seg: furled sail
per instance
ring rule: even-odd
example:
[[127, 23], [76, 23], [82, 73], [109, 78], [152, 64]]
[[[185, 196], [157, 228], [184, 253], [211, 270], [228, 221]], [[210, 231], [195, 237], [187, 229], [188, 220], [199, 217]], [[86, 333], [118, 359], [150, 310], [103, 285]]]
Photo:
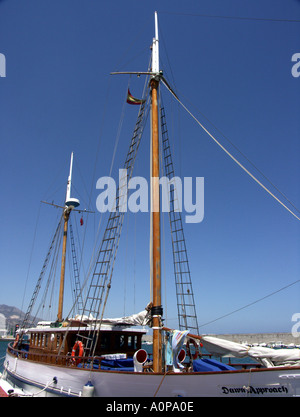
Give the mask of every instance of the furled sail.
[[[139, 313], [128, 316], [117, 318], [103, 318], [101, 321], [102, 324], [118, 325], [122, 325], [143, 326], [150, 325], [151, 321], [151, 311], [152, 303], [149, 303], [145, 309]], [[73, 320], [87, 321], [85, 322], [92, 321], [98, 321], [91, 315], [87, 316], [83, 315], [76, 315]]]
[[143, 326], [148, 325], [151, 320], [151, 311], [145, 310], [142, 311], [142, 312], [128, 316], [119, 318], [103, 318], [102, 321], [103, 324], [111, 324], [118, 325], [116, 324], [123, 325], [128, 325]]
[[218, 356], [231, 356], [241, 358], [247, 357], [247, 356], [257, 360], [265, 366], [270, 367], [284, 365], [299, 365], [300, 361], [300, 349], [275, 349], [257, 346], [249, 346], [245, 344], [241, 344], [209, 336], [203, 336], [201, 339], [202, 344], [207, 351]]

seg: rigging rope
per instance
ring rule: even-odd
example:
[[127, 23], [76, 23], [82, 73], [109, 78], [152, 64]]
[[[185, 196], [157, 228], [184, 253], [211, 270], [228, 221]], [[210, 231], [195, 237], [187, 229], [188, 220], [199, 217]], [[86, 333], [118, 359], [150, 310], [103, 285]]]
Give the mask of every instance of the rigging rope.
[[[93, 189], [95, 181], [96, 173], [96, 169], [98, 165], [98, 160], [102, 143], [101, 144], [103, 133], [103, 128], [104, 124], [103, 122], [107, 116], [108, 102], [108, 98], [110, 93], [111, 85], [111, 78], [109, 78], [107, 89], [104, 102], [105, 103], [104, 108], [102, 115], [101, 128], [99, 135], [98, 143], [95, 155], [95, 159], [91, 184], [91, 188], [89, 194], [88, 208], [90, 205], [93, 193]], [[85, 287], [89, 279], [92, 269], [94, 262], [93, 262], [97, 245], [97, 241], [99, 236], [101, 223], [102, 219], [102, 212], [100, 218], [98, 225], [98, 229], [95, 235], [94, 244], [94, 248], [92, 249], [92, 253], [88, 267], [87, 265], [88, 270], [85, 276], [84, 282], [82, 283], [81, 294], [82, 294]], [[80, 260], [80, 265], [81, 267], [83, 256], [83, 248], [85, 244], [87, 229], [88, 221], [86, 221], [85, 224], [81, 255]], [[75, 305], [70, 308], [69, 316], [74, 309]]]
[[240, 16], [236, 16], [216, 15], [190, 13], [174, 12], [162, 12], [162, 11], [159, 13], [164, 14], [183, 15], [187, 16], [200, 17], [217, 18], [224, 19], [241, 20], [258, 21], [278, 22], [299, 23], [300, 23], [300, 20], [294, 19], [288, 19], [268, 18], [244, 17]]
[[26, 293], [29, 276], [30, 271], [31, 267], [33, 253], [36, 239], [37, 232], [37, 228], [39, 220], [41, 207], [41, 203], [40, 203], [38, 211], [36, 223], [34, 233], [33, 241], [30, 254], [29, 263], [26, 277], [25, 284], [22, 301], [21, 307], [21, 311], [23, 311], [24, 302]]
[[[51, 282], [52, 282], [52, 288], [50, 289], [49, 300], [49, 307], [48, 318], [50, 319], [51, 312], [54, 295], [55, 285], [57, 284], [56, 279], [56, 272], [59, 261], [60, 252], [61, 246], [61, 241], [58, 236], [60, 235], [57, 232], [53, 246], [52, 262], [51, 263], [50, 269], [42, 298], [34, 317], [34, 322], [35, 322], [39, 314], [44, 315], [44, 311], [45, 306], [47, 297]], [[62, 221], [63, 217], [61, 217], [61, 220], [58, 226], [58, 232], [62, 229], [63, 223]], [[43, 313], [39, 313], [42, 309]]]
[[299, 279], [265, 296], [257, 300], [246, 305], [231, 312], [221, 316], [213, 320], [206, 323], [200, 325], [199, 327], [203, 327], [207, 325], [215, 322], [219, 320], [229, 316], [240, 311], [268, 298], [292, 286], [300, 282], [300, 279]]
[[[92, 273], [96, 261], [97, 253], [98, 241], [100, 234], [101, 226], [104, 212], [101, 212], [99, 220], [97, 230], [95, 235], [94, 244], [91, 255], [89, 263], [87, 267], [87, 271], [84, 275], [85, 277], [83, 282], [81, 286], [81, 290], [79, 296], [83, 296], [84, 289], [85, 289]], [[125, 106], [126, 98], [124, 102], [118, 128], [113, 154], [110, 169], [109, 176], [111, 176], [118, 144], [121, 132], [122, 125], [124, 120]], [[89, 208], [92, 196], [93, 186], [95, 182], [96, 172], [96, 168], [98, 165], [98, 158], [100, 153], [101, 141], [103, 134], [101, 130], [99, 137], [94, 166], [93, 177], [91, 184], [91, 189], [89, 195], [89, 199], [88, 206]], [[107, 105], [111, 87], [111, 79], [110, 77], [106, 93], [105, 102], [105, 106], [104, 111], [102, 117], [102, 121], [101, 126], [104, 126], [103, 122], [106, 118], [108, 105]], [[86, 234], [87, 230], [87, 222], [85, 222], [85, 227], [83, 239], [81, 255], [80, 260], [80, 269], [83, 261], [83, 247], [85, 243]], [[76, 306], [76, 301], [71, 307], [68, 316], [70, 316], [74, 310]], [[126, 91], [126, 97], [127, 95], [127, 89]]]
[[178, 102], [186, 111], [196, 122], [210, 137], [235, 163], [239, 166], [259, 185], [270, 195], [297, 219], [300, 220], [300, 217], [299, 217], [291, 210], [263, 184], [241, 163], [214, 137], [204, 126], [191, 112], [179, 99], [168, 86], [164, 83], [166, 87], [172, 94]]
[[[107, 176], [111, 177], [115, 159], [120, 138], [123, 124], [125, 115], [126, 106], [127, 88], [125, 97], [124, 97], [122, 109], [119, 123], [115, 142], [110, 168], [109, 175]], [[101, 210], [100, 219], [98, 225], [97, 234], [96, 232], [95, 244], [92, 253], [89, 269], [87, 276], [88, 278], [92, 272], [92, 269], [95, 263], [95, 260], [97, 256], [96, 248], [97, 250], [97, 244], [100, 234], [100, 230], [103, 216], [104, 212], [102, 211]], [[128, 88], [129, 86], [129, 81], [128, 83]]]

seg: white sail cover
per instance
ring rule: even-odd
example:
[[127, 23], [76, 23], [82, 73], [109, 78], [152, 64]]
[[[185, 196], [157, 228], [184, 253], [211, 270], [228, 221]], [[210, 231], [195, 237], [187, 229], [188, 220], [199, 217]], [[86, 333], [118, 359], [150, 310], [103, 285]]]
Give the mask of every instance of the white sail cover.
[[[148, 325], [151, 320], [151, 311], [152, 303], [149, 303], [144, 310], [139, 313], [128, 316], [117, 318], [103, 318], [101, 321], [102, 324], [117, 325], [143, 326], [144, 326]], [[77, 315], [72, 319], [76, 320], [85, 321], [95, 321], [95, 320], [92, 315], [87, 316], [83, 315]]]
[[202, 344], [207, 351], [217, 356], [229, 356], [241, 358], [250, 357], [257, 360], [267, 367], [289, 365], [300, 365], [300, 349], [273, 349], [265, 347], [256, 346], [254, 347], [225, 340], [209, 336], [203, 336], [201, 339]]
[[152, 302], [150, 302], [143, 311], [139, 312], [139, 313], [124, 317], [118, 318], [104, 318], [102, 321], [103, 324], [123, 325], [144, 326], [149, 325], [151, 321], [151, 314]]
[[141, 312], [133, 315], [119, 318], [106, 318], [102, 319], [102, 324], [129, 325], [143, 326], [147, 325], [150, 319], [150, 315], [149, 311], [145, 310]]

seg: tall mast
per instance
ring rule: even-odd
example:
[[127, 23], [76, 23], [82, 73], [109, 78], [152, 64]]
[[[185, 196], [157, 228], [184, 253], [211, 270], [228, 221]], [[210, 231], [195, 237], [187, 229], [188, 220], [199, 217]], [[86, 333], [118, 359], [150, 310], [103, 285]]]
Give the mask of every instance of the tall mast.
[[161, 79], [168, 87], [172, 91], [159, 69], [159, 50], [158, 23], [157, 12], [155, 12], [155, 36], [152, 43], [152, 68], [151, 72], [146, 72], [142, 71], [136, 72], [113, 72], [110, 74], [127, 74], [148, 75], [152, 76], [150, 81], [152, 105], [151, 119], [152, 135], [151, 139], [152, 147], [152, 158], [151, 165], [152, 169], [151, 188], [152, 205], [151, 209], [152, 213], [152, 268], [153, 278], [152, 282], [153, 306], [152, 310], [153, 326], [153, 368], [154, 372], [162, 372], [162, 347], [161, 332], [162, 328], [161, 323], [162, 312], [161, 299], [161, 254], [160, 231], [160, 210], [159, 175], [159, 132], [158, 99], [158, 86]]
[[61, 270], [60, 285], [59, 298], [59, 302], [57, 320], [62, 322], [63, 308], [64, 286], [65, 274], [66, 252], [67, 242], [68, 222], [70, 214], [72, 209], [79, 206], [80, 203], [78, 199], [72, 198], [70, 197], [71, 191], [72, 168], [73, 164], [73, 151], [71, 155], [70, 170], [67, 185], [66, 198], [64, 211], [63, 216], [64, 214], [64, 223], [63, 244], [62, 253]]
[[161, 254], [160, 231], [160, 201], [159, 178], [159, 139], [158, 106], [158, 89], [160, 77], [159, 66], [159, 50], [158, 27], [157, 12], [155, 12], [155, 38], [153, 39], [152, 50], [152, 76], [150, 84], [151, 86], [152, 108], [152, 118], [151, 122], [152, 128], [152, 176], [151, 181], [152, 203], [152, 223], [153, 273], [153, 306], [152, 310], [153, 324], [153, 368], [154, 372], [162, 372], [162, 362], [161, 319], [162, 314], [161, 299]]

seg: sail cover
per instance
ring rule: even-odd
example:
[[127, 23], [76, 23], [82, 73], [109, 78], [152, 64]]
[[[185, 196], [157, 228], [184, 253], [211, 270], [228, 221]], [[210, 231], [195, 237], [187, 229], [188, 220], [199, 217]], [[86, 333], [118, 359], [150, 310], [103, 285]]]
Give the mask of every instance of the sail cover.
[[[144, 310], [136, 314], [133, 314], [129, 316], [117, 318], [104, 318], [98, 323], [113, 325], [118, 325], [141, 326], [145, 326], [151, 324], [151, 311], [152, 303], [149, 303]], [[85, 322], [94, 322], [99, 320], [94, 318], [91, 314], [89, 316], [83, 315], [78, 314], [73, 318], [69, 320], [79, 320]]]
[[139, 313], [124, 317], [118, 318], [106, 318], [102, 319], [102, 323], [104, 324], [123, 325], [144, 326], [148, 325], [150, 323], [151, 319], [151, 309], [152, 303], [149, 303], [144, 310]]
[[249, 346], [244, 344], [240, 344], [222, 339], [208, 336], [203, 336], [201, 339], [202, 344], [207, 351], [217, 356], [228, 356], [241, 358], [250, 357], [257, 360], [267, 367], [290, 365], [300, 365], [300, 349], [274, 349], [257, 346]]

